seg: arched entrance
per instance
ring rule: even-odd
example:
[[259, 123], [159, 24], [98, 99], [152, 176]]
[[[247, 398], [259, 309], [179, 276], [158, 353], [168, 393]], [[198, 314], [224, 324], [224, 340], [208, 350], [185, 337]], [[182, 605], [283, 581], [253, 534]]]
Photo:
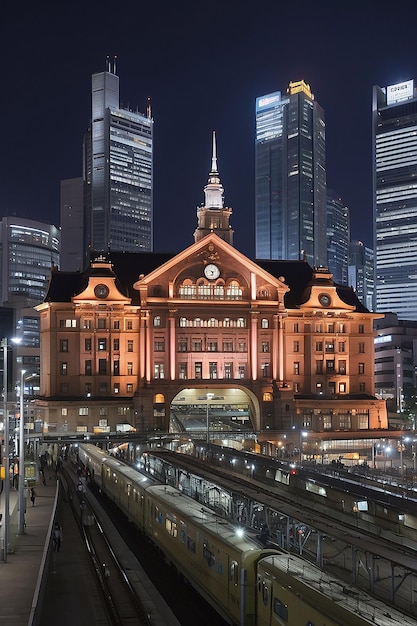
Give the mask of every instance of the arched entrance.
[[170, 410], [170, 432], [195, 434], [204, 433], [243, 433], [253, 433], [256, 429], [256, 415], [260, 412], [255, 405], [256, 400], [245, 389], [235, 387], [229, 388], [212, 387], [208, 388], [186, 388], [180, 391], [172, 400]]

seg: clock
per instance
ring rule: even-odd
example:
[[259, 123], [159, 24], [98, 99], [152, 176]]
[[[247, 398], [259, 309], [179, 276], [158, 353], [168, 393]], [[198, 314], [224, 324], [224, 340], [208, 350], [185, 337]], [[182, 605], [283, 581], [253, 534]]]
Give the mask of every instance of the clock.
[[320, 295], [319, 293], [318, 299], [320, 303], [323, 307], [329, 307], [331, 303], [331, 298], [329, 294], [325, 293], [321, 293]]
[[210, 263], [205, 266], [204, 270], [204, 274], [206, 278], [210, 280], [214, 280], [218, 278], [220, 275], [220, 271], [218, 267], [214, 264]]
[[107, 297], [109, 293], [109, 289], [106, 285], [102, 284], [98, 284], [94, 289], [94, 293], [97, 298], [103, 299]]

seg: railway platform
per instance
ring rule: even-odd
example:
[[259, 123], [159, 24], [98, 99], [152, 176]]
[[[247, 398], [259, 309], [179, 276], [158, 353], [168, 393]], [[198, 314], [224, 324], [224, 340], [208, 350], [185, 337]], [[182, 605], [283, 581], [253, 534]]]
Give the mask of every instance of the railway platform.
[[[25, 532], [17, 535], [17, 525], [18, 513], [17, 508], [18, 492], [12, 489], [10, 493], [10, 506], [9, 549], [6, 562], [0, 561], [0, 626], [35, 626], [58, 623], [62, 626], [76, 623], [81, 625], [90, 624], [107, 625], [108, 621], [102, 609], [100, 600], [89, 575], [88, 560], [72, 515], [66, 515], [65, 506], [70, 506], [62, 499], [58, 500], [58, 492], [55, 471], [45, 471], [46, 484], [38, 483], [35, 487], [36, 497], [34, 506], [27, 499], [25, 521]], [[55, 519], [60, 523], [63, 535], [63, 542], [59, 553], [53, 552], [50, 539], [52, 526]], [[4, 512], [4, 498], [0, 495], [0, 512]]]

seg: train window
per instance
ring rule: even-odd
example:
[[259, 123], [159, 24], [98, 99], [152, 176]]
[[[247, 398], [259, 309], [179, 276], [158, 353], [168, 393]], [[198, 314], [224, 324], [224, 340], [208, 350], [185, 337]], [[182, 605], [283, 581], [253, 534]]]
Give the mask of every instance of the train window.
[[184, 530], [181, 530], [180, 535], [180, 537], [181, 543], [185, 543], [186, 538], [186, 534]]
[[210, 551], [206, 544], [205, 546], [204, 544], [203, 551], [203, 557], [206, 561], [208, 565], [211, 569], [214, 569], [215, 565], [215, 558], [214, 554]]
[[288, 607], [279, 600], [278, 598], [274, 597], [273, 604], [273, 610], [274, 614], [281, 618], [283, 621], [288, 622]]
[[233, 585], [237, 585], [238, 584], [239, 576], [239, 569], [238, 564], [236, 561], [232, 561], [230, 569], [230, 578]]
[[267, 585], [264, 582], [262, 589], [262, 595], [263, 603], [266, 607], [268, 605], [269, 595], [269, 593]]
[[220, 559], [218, 562], [218, 573], [221, 575], [223, 572], [222, 562]]
[[178, 537], [178, 530], [176, 522], [173, 521], [167, 517], [165, 523], [166, 529], [169, 534], [174, 537]]
[[194, 553], [196, 552], [196, 547], [195, 542], [191, 537], [187, 537], [187, 549]]

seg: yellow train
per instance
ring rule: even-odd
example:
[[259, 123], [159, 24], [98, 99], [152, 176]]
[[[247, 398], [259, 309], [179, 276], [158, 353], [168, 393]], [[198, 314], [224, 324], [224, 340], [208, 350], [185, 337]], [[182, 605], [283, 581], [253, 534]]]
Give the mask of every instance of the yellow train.
[[209, 509], [170, 486], [153, 484], [144, 476], [93, 445], [83, 443], [79, 448], [79, 459], [88, 468], [92, 480], [119, 506], [129, 519], [160, 549], [164, 556], [217, 611], [230, 624], [244, 626], [362, 626], [366, 625], [393, 626], [417, 626], [417, 622], [342, 581], [325, 573], [299, 557], [271, 549], [261, 547], [255, 536], [220, 517]]

